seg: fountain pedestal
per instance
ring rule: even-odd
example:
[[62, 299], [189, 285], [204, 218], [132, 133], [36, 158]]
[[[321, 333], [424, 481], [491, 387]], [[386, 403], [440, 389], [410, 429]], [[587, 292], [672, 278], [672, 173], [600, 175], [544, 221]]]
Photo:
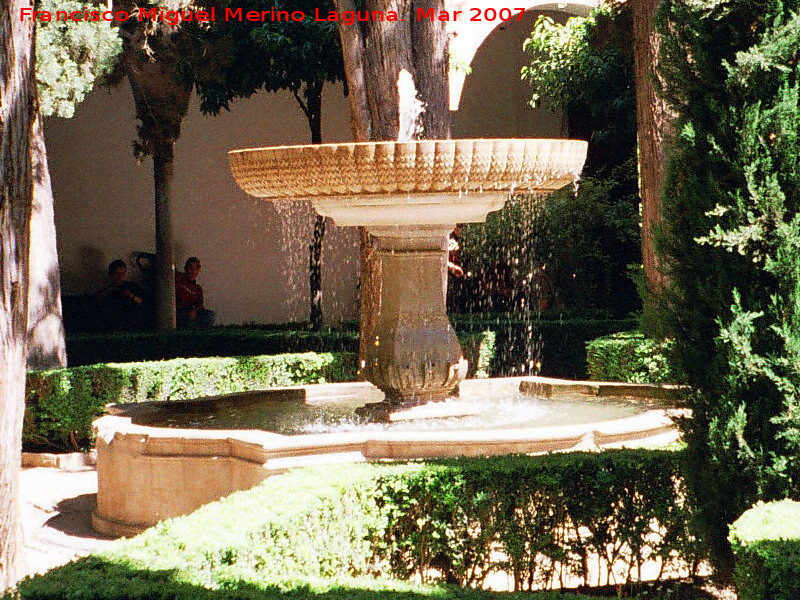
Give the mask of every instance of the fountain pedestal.
[[447, 254], [446, 240], [456, 223], [483, 222], [489, 212], [502, 208], [510, 191], [551, 191], [575, 182], [582, 168], [587, 148], [586, 142], [570, 140], [499, 139], [495, 140], [431, 140], [292, 146], [234, 151], [229, 153], [233, 174], [238, 184], [251, 195], [264, 198], [309, 198], [319, 214], [331, 217], [338, 226], [364, 226], [378, 241], [378, 255], [383, 273], [379, 316], [376, 331], [372, 332], [363, 366], [367, 379], [385, 392], [389, 404], [408, 405], [443, 399], [452, 394], [466, 375], [467, 363], [446, 313], [446, 290], [443, 278]]
[[379, 318], [373, 337], [368, 343], [364, 369], [366, 378], [386, 393], [389, 403], [406, 405], [446, 399], [465, 377], [468, 365], [446, 313], [446, 290], [441, 278], [446, 267], [448, 235], [454, 225], [370, 228], [370, 233], [378, 239], [378, 260], [382, 271]]
[[459, 383], [466, 377], [468, 365], [446, 312], [446, 269], [448, 236], [458, 222], [484, 222], [489, 212], [502, 209], [508, 192], [488, 191], [480, 192], [401, 193], [348, 195], [312, 199], [312, 204], [319, 214], [330, 217], [339, 225], [363, 225], [378, 242], [377, 258], [382, 272], [378, 321], [368, 343], [363, 369], [365, 378], [384, 392], [390, 409], [443, 400], [454, 395]]

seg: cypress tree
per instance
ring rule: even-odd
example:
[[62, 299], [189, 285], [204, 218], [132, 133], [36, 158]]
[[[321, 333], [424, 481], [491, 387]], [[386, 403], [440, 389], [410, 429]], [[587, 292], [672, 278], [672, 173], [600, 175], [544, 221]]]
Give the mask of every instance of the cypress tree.
[[662, 93], [678, 116], [662, 198], [663, 222], [657, 245], [669, 283], [660, 322], [675, 339], [691, 387], [693, 416], [682, 424], [688, 447], [687, 480], [697, 510], [698, 524], [709, 545], [719, 575], [724, 581], [732, 571], [732, 555], [727, 539], [728, 525], [755, 501], [800, 496], [800, 416], [800, 206], [798, 64], [800, 57], [800, 17], [792, 13], [800, 8], [798, 0], [757, 2], [735, 0], [697, 3], [692, 0], [664, 0], [657, 25], [663, 37], [661, 73], [664, 78]]

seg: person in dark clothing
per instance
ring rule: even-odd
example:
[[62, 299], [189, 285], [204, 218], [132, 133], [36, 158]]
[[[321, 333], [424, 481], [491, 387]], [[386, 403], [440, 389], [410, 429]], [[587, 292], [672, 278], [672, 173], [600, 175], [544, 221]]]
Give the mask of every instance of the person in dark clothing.
[[98, 312], [98, 325], [101, 330], [140, 330], [145, 328], [147, 324], [146, 300], [144, 294], [136, 283], [127, 279], [127, 265], [122, 259], [116, 259], [108, 265], [108, 275], [111, 283], [98, 293], [96, 297]]
[[200, 260], [196, 257], [190, 257], [185, 264], [185, 269], [183, 273], [176, 273], [176, 316], [178, 328], [186, 328], [190, 327], [207, 328], [214, 324], [216, 316], [215, 312], [205, 308], [204, 301], [203, 288], [196, 281], [201, 269]]

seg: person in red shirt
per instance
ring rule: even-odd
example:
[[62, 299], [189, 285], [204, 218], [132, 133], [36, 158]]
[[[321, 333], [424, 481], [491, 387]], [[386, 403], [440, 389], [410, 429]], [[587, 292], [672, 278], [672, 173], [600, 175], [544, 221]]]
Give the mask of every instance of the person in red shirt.
[[196, 281], [201, 269], [200, 260], [196, 257], [190, 257], [185, 264], [185, 269], [183, 273], [176, 273], [176, 312], [177, 324], [179, 328], [197, 327], [202, 328], [211, 327], [214, 323], [216, 316], [215, 312], [205, 308], [204, 303], [203, 288]]

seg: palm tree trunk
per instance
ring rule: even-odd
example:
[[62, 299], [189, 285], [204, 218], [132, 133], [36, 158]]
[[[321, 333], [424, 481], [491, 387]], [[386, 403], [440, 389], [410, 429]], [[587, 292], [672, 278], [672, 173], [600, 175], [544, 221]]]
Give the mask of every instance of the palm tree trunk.
[[170, 140], [155, 142], [153, 146], [153, 164], [155, 199], [155, 233], [156, 267], [155, 271], [157, 327], [162, 330], [176, 328], [175, 274], [174, 241], [171, 214], [171, 187], [173, 179], [174, 151], [174, 142]]

